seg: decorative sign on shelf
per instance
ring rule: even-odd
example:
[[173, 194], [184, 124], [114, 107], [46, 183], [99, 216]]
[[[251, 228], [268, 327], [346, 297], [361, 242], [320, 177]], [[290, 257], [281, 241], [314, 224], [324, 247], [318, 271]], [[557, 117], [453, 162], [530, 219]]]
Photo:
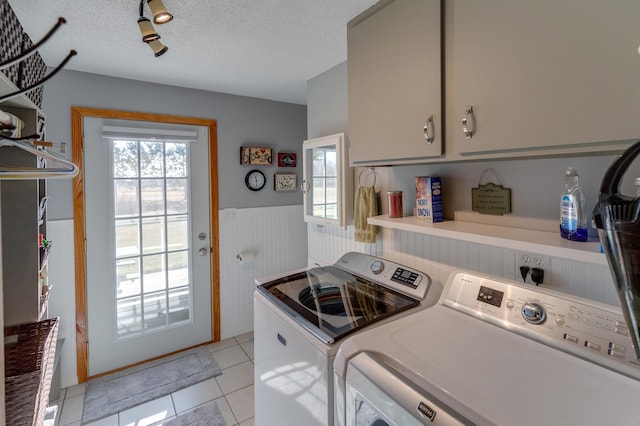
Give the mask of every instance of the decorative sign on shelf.
[[[483, 214], [502, 215], [511, 213], [511, 189], [503, 186], [495, 170], [490, 168], [486, 170], [481, 174], [478, 188], [472, 188], [472, 210]], [[492, 183], [481, 184], [482, 179], [487, 172], [491, 172], [499, 181], [499, 185]]]

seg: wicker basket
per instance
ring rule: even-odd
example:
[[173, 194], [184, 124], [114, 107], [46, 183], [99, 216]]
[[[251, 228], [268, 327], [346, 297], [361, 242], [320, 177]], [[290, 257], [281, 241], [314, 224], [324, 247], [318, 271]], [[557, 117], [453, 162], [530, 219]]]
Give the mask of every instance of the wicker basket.
[[[5, 395], [6, 425], [22, 425], [39, 426], [43, 424], [47, 407], [52, 378], [58, 329], [58, 318], [53, 318], [34, 323], [7, 327], [5, 329]], [[17, 336], [17, 342], [13, 342], [12, 336]]]
[[[3, 61], [14, 58], [22, 52], [23, 36], [23, 29], [17, 17], [9, 4], [7, 0], [0, 0], [0, 61]], [[5, 74], [14, 85], [18, 86], [19, 82], [19, 72], [20, 64], [17, 63], [0, 71]]]

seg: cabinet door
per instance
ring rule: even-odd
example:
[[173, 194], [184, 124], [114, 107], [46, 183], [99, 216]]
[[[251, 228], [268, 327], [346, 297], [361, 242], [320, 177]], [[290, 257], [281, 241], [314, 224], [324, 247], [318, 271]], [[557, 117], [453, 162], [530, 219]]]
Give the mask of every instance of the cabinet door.
[[[442, 155], [441, 72], [441, 38], [440, 31], [441, 9], [440, 0], [396, 0], [382, 2], [350, 22], [348, 26], [348, 70], [349, 156], [351, 165], [362, 165], [414, 163], [422, 158]], [[434, 137], [432, 142], [426, 141], [425, 128], [429, 116], [433, 121], [428, 126], [429, 137]]]
[[[447, 131], [447, 147], [454, 145], [454, 152], [464, 156], [469, 154], [514, 153], [552, 154], [568, 148], [574, 152], [587, 152], [597, 145], [640, 138], [640, 57], [637, 52], [640, 41], [640, 2], [633, 0], [562, 0], [515, 1], [511, 0], [452, 0], [446, 6]], [[467, 106], [472, 106], [475, 116], [475, 131], [470, 139], [465, 138], [461, 121]], [[474, 125], [469, 117], [469, 128]]]

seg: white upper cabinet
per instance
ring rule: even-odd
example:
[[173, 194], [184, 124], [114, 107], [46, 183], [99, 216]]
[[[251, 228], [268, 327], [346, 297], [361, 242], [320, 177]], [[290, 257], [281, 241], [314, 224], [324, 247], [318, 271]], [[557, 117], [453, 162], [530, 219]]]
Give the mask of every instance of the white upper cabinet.
[[442, 154], [441, 71], [441, 0], [384, 0], [348, 23], [348, 74], [349, 154], [350, 162], [353, 166], [414, 163], [429, 158], [436, 158]]
[[353, 177], [352, 172], [348, 165], [344, 134], [341, 133], [304, 141], [303, 146], [303, 175], [302, 190], [304, 194], [303, 203], [305, 221], [318, 224], [345, 228], [352, 217], [353, 208], [352, 195], [352, 185]]
[[[534, 0], [447, 0], [445, 4], [446, 136], [446, 159], [479, 158], [590, 152], [616, 149], [640, 137], [640, 56], [637, 48], [640, 43], [640, 1], [634, 0]], [[469, 106], [473, 112], [467, 115], [467, 129], [470, 137], [465, 136], [462, 121]]]

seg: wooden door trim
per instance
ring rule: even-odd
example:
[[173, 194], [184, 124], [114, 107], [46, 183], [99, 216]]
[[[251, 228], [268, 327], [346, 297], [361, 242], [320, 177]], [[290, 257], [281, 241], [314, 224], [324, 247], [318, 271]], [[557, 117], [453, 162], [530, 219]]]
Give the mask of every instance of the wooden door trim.
[[218, 185], [217, 170], [218, 166], [217, 149], [217, 120], [139, 112], [77, 107], [71, 107], [72, 151], [72, 160], [81, 170], [72, 182], [73, 194], [75, 279], [76, 311], [76, 346], [78, 382], [83, 384], [88, 378], [88, 334], [87, 325], [86, 254], [84, 182], [84, 155], [83, 118], [90, 117], [119, 119], [205, 126], [209, 131], [209, 165], [211, 248], [211, 308], [212, 332], [211, 341], [220, 341], [220, 269], [219, 250]]

